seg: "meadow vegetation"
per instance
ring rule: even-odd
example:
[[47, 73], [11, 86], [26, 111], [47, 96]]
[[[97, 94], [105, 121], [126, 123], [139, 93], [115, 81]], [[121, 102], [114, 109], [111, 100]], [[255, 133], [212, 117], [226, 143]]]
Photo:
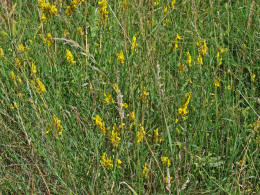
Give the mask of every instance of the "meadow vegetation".
[[0, 192], [4, 194], [180, 194], [257, 194], [260, 190], [260, 90], [259, 86], [260, 56], [260, 8], [257, 1], [237, 0], [119, 0], [33, 0], [29, 1], [15, 0], [1, 0], [0, 6]]

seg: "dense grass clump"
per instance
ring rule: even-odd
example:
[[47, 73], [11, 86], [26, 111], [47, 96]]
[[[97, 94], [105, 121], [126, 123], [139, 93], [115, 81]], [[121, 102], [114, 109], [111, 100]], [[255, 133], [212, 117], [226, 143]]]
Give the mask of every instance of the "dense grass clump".
[[4, 194], [26, 194], [30, 193], [63, 194], [248, 194], [257, 194], [260, 190], [260, 102], [259, 73], [260, 69], [259, 6], [256, 1], [204, 0], [177, 1], [173, 0], [119, 0], [115, 1], [53, 0], [26, 1], [16, 0], [2, 0], [0, 5], [0, 191]]

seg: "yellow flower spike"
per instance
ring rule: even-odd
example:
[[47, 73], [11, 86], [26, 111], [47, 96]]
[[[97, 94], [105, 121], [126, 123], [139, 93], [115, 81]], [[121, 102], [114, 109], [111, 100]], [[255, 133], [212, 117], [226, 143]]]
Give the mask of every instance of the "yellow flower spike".
[[176, 0], [172, 0], [171, 5], [173, 10], [175, 7]]
[[0, 48], [0, 59], [4, 57], [4, 52], [2, 48]]
[[62, 135], [63, 131], [63, 126], [61, 124], [61, 119], [60, 121], [56, 115], [53, 115], [53, 129], [57, 131], [56, 132], [59, 134], [57, 135]]
[[125, 58], [122, 50], [120, 50], [120, 51], [117, 55], [117, 60], [119, 64], [124, 64], [125, 62]]
[[142, 175], [146, 180], [148, 178], [149, 170], [146, 164], [145, 162], [145, 164], [142, 171]]
[[76, 64], [76, 60], [75, 62], [74, 57], [71, 52], [71, 51], [67, 49], [66, 52], [66, 58], [67, 62], [73, 65]]
[[39, 92], [43, 93], [47, 92], [47, 91], [44, 85], [39, 78], [36, 78], [36, 81], [38, 89]]
[[26, 52], [27, 48], [22, 44], [19, 44], [18, 47], [18, 51], [21, 52]]
[[251, 81], [254, 82], [255, 82], [256, 75], [254, 74], [255, 73], [251, 74]]
[[107, 4], [107, 0], [100, 0], [102, 1], [98, 1], [99, 9], [101, 17], [102, 24], [105, 25], [107, 23], [108, 17]]
[[120, 159], [117, 159], [117, 165], [120, 169], [121, 168], [123, 167], [121, 166], [122, 162]]
[[32, 76], [37, 73], [37, 69], [35, 64], [36, 63], [32, 62], [31, 69], [31, 76]]
[[197, 62], [199, 65], [203, 65], [203, 60], [201, 55], [200, 52], [197, 58]]
[[168, 12], [168, 7], [166, 5], [163, 11], [164, 14], [166, 15]]
[[104, 93], [104, 98], [105, 96], [104, 102], [105, 104], [114, 103], [114, 99], [113, 99], [111, 94], [108, 92], [106, 93]]
[[166, 166], [170, 167], [171, 163], [170, 159], [168, 157], [164, 156], [162, 156], [161, 159], [162, 163], [168, 165]]
[[219, 87], [220, 87], [220, 78], [218, 78], [214, 80], [214, 87], [215, 89]]
[[49, 11], [51, 15], [57, 15], [58, 11], [55, 5], [51, 5], [50, 11]]
[[[185, 93], [185, 97], [184, 100], [181, 105], [178, 109], [178, 111], [177, 116], [181, 116], [183, 120], [186, 120], [187, 119], [186, 115], [188, 114], [188, 105], [190, 101], [191, 96], [191, 92], [187, 93]], [[175, 123], [177, 123], [179, 120], [180, 119], [176, 119]]]
[[106, 153], [103, 153], [101, 159], [101, 161], [100, 161], [103, 167], [104, 165], [104, 167], [109, 169], [113, 168], [113, 166], [112, 162], [111, 157], [107, 156]]
[[153, 5], [155, 7], [159, 5], [160, 1], [161, 0], [154, 0]]
[[128, 104], [127, 103], [123, 103], [122, 107], [126, 109], [128, 108]]
[[154, 143], [158, 143], [159, 132], [158, 128], [154, 130], [153, 141]]
[[139, 127], [139, 129], [136, 133], [136, 140], [137, 138], [136, 144], [138, 144], [142, 142], [144, 137], [146, 133], [143, 126], [141, 124], [137, 127]]
[[130, 112], [129, 117], [130, 122], [135, 124], [136, 123], [135, 112], [133, 111], [134, 112]]
[[192, 59], [189, 51], [187, 51], [186, 54], [187, 59], [186, 60], [188, 66], [191, 67], [192, 66], [191, 62], [192, 64]]
[[116, 148], [117, 148], [120, 142], [121, 138], [119, 137], [119, 133], [115, 130], [113, 129], [111, 132], [110, 136], [109, 140], [110, 139], [111, 143], [115, 149]]
[[72, 10], [71, 6], [67, 6], [66, 11], [65, 9], [65, 13], [67, 16], [71, 16], [73, 11]]
[[92, 118], [95, 122], [96, 125], [100, 130], [103, 134], [104, 136], [106, 133], [106, 129], [105, 124], [102, 119], [99, 115], [96, 115], [96, 116]]
[[119, 91], [118, 85], [115, 83], [114, 82], [112, 86], [113, 88], [116, 93], [117, 95]]
[[132, 39], [131, 52], [133, 54], [135, 50], [135, 49], [138, 45], [137, 41], [136, 40], [136, 36], [134, 35]]

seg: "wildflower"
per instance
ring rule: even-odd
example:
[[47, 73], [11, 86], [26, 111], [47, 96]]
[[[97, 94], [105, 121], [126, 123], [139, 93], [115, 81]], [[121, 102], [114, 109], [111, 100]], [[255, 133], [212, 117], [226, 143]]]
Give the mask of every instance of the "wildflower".
[[158, 128], [154, 130], [153, 141], [154, 143], [158, 143], [158, 139], [159, 135]]
[[51, 5], [49, 12], [51, 15], [57, 15], [58, 11], [55, 5]]
[[105, 154], [107, 153], [103, 153], [103, 154], [101, 158], [101, 162], [102, 166], [106, 167], [107, 168], [113, 168], [113, 166], [112, 162], [111, 157], [109, 157]]
[[155, 7], [159, 5], [160, 1], [161, 0], [154, 0], [153, 6]]
[[19, 44], [18, 47], [18, 51], [21, 52], [26, 52], [27, 50], [27, 49], [23, 44]]
[[67, 6], [66, 11], [65, 9], [65, 13], [67, 16], [71, 16], [72, 14], [72, 10], [71, 6]]
[[143, 141], [143, 139], [146, 133], [143, 126], [140, 124], [139, 127], [139, 129], [136, 133], [136, 137], [137, 139], [136, 144], [138, 144]]
[[61, 124], [61, 119], [60, 121], [56, 115], [53, 115], [53, 129], [59, 134], [57, 135], [62, 135], [63, 131], [63, 126]]
[[71, 4], [73, 8], [77, 8], [76, 7], [81, 5], [82, 2], [83, 4], [84, 0], [72, 0]]
[[186, 52], [187, 62], [188, 66], [191, 67], [192, 66], [191, 61], [192, 63], [192, 59], [189, 51]]
[[46, 92], [46, 89], [44, 85], [40, 80], [39, 78], [36, 78], [36, 84], [37, 82], [39, 92], [44, 93]]
[[19, 92], [17, 95], [19, 98], [22, 98], [23, 94]]
[[53, 38], [51, 33], [47, 33], [47, 35], [44, 39], [44, 44], [48, 44], [47, 45], [49, 48], [52, 43], [52, 40]]
[[0, 59], [4, 57], [4, 52], [2, 48], [0, 48]]
[[47, 21], [46, 15], [44, 14], [43, 13], [40, 19], [40, 20], [42, 23], [46, 23]]
[[172, 0], [171, 5], [173, 10], [175, 7], [176, 0]]
[[203, 56], [207, 54], [208, 50], [207, 43], [206, 45], [206, 40], [203, 39], [199, 40], [197, 43], [196, 41], [196, 45], [200, 47], [199, 49], [199, 53], [203, 55]]
[[130, 112], [129, 117], [129, 121], [130, 119], [131, 124], [136, 124], [135, 112], [133, 111], [134, 112]]
[[11, 80], [12, 79], [15, 83], [16, 81], [15, 73], [12, 71], [10, 73]]
[[122, 161], [120, 159], [117, 159], [117, 165], [119, 168], [123, 168], [121, 167]]
[[168, 167], [170, 167], [171, 163], [170, 159], [168, 157], [164, 156], [163, 157], [162, 155], [161, 160], [163, 164], [167, 164]]
[[16, 101], [14, 101], [12, 106], [10, 108], [13, 110], [18, 108], [18, 105]]
[[219, 66], [222, 65], [222, 57], [220, 56], [220, 52], [217, 52], [216, 59], [217, 57], [217, 63]]
[[178, 47], [178, 40], [182, 39], [182, 37], [177, 33], [174, 43], [174, 49], [176, 50]]
[[180, 63], [178, 67], [179, 74], [180, 73], [181, 73], [185, 71], [185, 65], [181, 63]]
[[231, 90], [231, 86], [229, 84], [227, 87], [227, 90], [231, 91], [229, 90]]
[[142, 175], [146, 180], [148, 178], [149, 170], [146, 164], [145, 164], [142, 171]]
[[133, 54], [135, 50], [135, 49], [138, 45], [138, 43], [136, 41], [136, 36], [134, 35], [132, 39], [131, 52]]
[[[182, 116], [183, 120], [186, 120], [187, 119], [186, 116], [188, 113], [188, 109], [187, 107], [190, 101], [191, 96], [191, 92], [187, 93], [185, 93], [185, 97], [183, 102], [179, 108], [178, 109], [178, 114], [176, 115], [181, 116]], [[178, 122], [178, 121], [179, 120], [175, 121]]]
[[254, 74], [255, 73], [251, 74], [251, 81], [254, 82], [255, 80], [256, 75]]
[[71, 51], [67, 49], [66, 52], [66, 58], [67, 62], [73, 65], [77, 62], [74, 60], [74, 56], [72, 55]]
[[115, 82], [112, 86], [115, 92], [118, 94], [119, 90], [118, 86]]
[[168, 12], [168, 7], [166, 5], [163, 11], [164, 14], [166, 15]]
[[122, 50], [120, 50], [120, 51], [117, 55], [117, 60], [119, 64], [124, 64], [125, 60], [125, 58]]
[[199, 65], [203, 65], [203, 60], [201, 55], [200, 52], [197, 58], [197, 62]]
[[43, 132], [46, 134], [48, 134], [50, 132], [50, 128], [49, 128]]
[[147, 92], [145, 87], [141, 87], [142, 89], [142, 93], [141, 98], [140, 96], [141, 101], [145, 101], [149, 95], [149, 92]]
[[93, 121], [94, 120], [96, 125], [105, 136], [106, 133], [106, 129], [105, 124], [102, 119], [99, 115], [95, 115], [97, 116], [93, 117]]
[[123, 103], [122, 106], [122, 107], [127, 109], [128, 108], [128, 104], [127, 103]]
[[117, 132], [113, 129], [111, 132], [110, 136], [110, 140], [114, 148], [118, 147], [118, 145], [120, 141], [121, 138], [119, 137], [119, 133]]
[[107, 0], [100, 0], [102, 1], [98, 1], [99, 9], [101, 17], [101, 20], [103, 24], [106, 24], [108, 19], [107, 3]]
[[218, 78], [214, 80], [214, 87], [215, 89], [219, 87], [220, 87], [220, 79]]
[[35, 64], [36, 63], [32, 62], [31, 69], [31, 76], [37, 73], [37, 69]]
[[106, 93], [104, 93], [105, 98], [104, 101], [105, 104], [114, 103], [114, 99], [113, 99], [111, 94], [108, 92]]
[[63, 33], [64, 37], [68, 37], [70, 33], [69, 33], [68, 29], [65, 29]]
[[83, 35], [84, 35], [83, 31], [81, 27], [78, 27], [77, 29], [77, 33], [82, 36]]

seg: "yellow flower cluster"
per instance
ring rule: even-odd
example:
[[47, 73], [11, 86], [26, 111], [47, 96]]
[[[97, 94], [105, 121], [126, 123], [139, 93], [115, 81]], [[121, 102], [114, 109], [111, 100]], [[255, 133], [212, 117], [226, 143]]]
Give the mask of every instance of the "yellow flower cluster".
[[45, 93], [46, 91], [46, 89], [44, 85], [41, 81], [40, 78], [36, 78], [37, 88], [40, 93]]
[[120, 50], [120, 51], [117, 55], [117, 60], [119, 64], [124, 64], [125, 62], [125, 58], [122, 50]]
[[187, 51], [186, 54], [187, 59], [186, 60], [188, 66], [191, 67], [192, 66], [191, 62], [192, 64], [192, 59], [189, 51]]
[[144, 137], [146, 133], [143, 126], [140, 124], [139, 127], [139, 129], [136, 133], [136, 140], [137, 138], [136, 143], [137, 144], [138, 144], [142, 142]]
[[[183, 102], [179, 108], [178, 109], [178, 113], [177, 115], [182, 117], [183, 120], [186, 120], [187, 119], [186, 115], [188, 114], [188, 105], [190, 101], [191, 96], [191, 92], [187, 93], [185, 93], [185, 97]], [[178, 121], [178, 119], [176, 119], [176, 124]]]
[[63, 131], [63, 126], [61, 124], [61, 119], [60, 121], [56, 115], [53, 115], [53, 129], [59, 134], [57, 135], [62, 135]]
[[148, 178], [149, 170], [146, 164], [145, 164], [142, 171], [142, 175], [146, 180]]
[[81, 5], [84, 1], [85, 0], [72, 0], [71, 4], [72, 6], [72, 7], [76, 8], [76, 7]]
[[168, 157], [164, 156], [162, 156], [161, 159], [162, 163], [168, 165], [166, 166], [170, 167], [171, 163], [170, 159]]
[[106, 129], [105, 124], [101, 117], [99, 115], [95, 115], [97, 116], [93, 117], [93, 121], [94, 120], [96, 125], [105, 136], [106, 133]]
[[65, 11], [65, 14], [69, 16], [71, 16], [73, 12], [73, 10], [74, 12], [76, 8], [81, 5], [84, 1], [85, 0], [72, 0], [71, 3], [71, 5], [68, 5]]
[[111, 158], [112, 157], [107, 156], [106, 153], [103, 153], [102, 157], [101, 158], [101, 162], [102, 166], [106, 167], [107, 168], [113, 168], [113, 164]]
[[132, 39], [131, 52], [133, 54], [135, 50], [135, 49], [138, 45], [137, 41], [136, 40], [136, 36], [134, 35]]
[[72, 55], [71, 51], [67, 49], [66, 52], [66, 58], [67, 62], [73, 65], [77, 62], [74, 60], [74, 56]]
[[53, 41], [53, 38], [51, 33], [47, 33], [47, 35], [44, 39], [43, 41], [45, 45], [46, 43], [48, 47], [50, 47]]
[[113, 129], [110, 134], [110, 140], [114, 148], [115, 146], [115, 148], [118, 147], [119, 144], [121, 139], [119, 136], [119, 133], [115, 130], [117, 129]]
[[4, 52], [2, 48], [0, 48], [0, 59], [4, 57]]
[[176, 0], [172, 0], [171, 5], [173, 10], [175, 7]]
[[104, 93], [104, 98], [105, 96], [104, 102], [105, 104], [114, 103], [114, 99], [113, 99], [111, 94], [108, 92], [106, 93]]
[[217, 62], [217, 63], [219, 66], [222, 65], [222, 55], [226, 52], [228, 52], [228, 49], [226, 48], [220, 48], [220, 51], [218, 51], [216, 56]]
[[218, 78], [214, 80], [214, 87], [215, 89], [219, 87], [220, 87], [220, 78]]
[[51, 15], [57, 15], [58, 11], [55, 5], [54, 4], [50, 4], [47, 0], [47, 2], [44, 0], [39, 0], [39, 7], [43, 12], [44, 14]]
[[98, 1], [99, 9], [101, 17], [102, 24], [105, 25], [107, 23], [108, 17], [107, 4], [107, 0], [100, 0], [102, 1]]
[[174, 49], [176, 50], [178, 47], [178, 40], [181, 40], [183, 38], [177, 33], [176, 37], [174, 41]]

